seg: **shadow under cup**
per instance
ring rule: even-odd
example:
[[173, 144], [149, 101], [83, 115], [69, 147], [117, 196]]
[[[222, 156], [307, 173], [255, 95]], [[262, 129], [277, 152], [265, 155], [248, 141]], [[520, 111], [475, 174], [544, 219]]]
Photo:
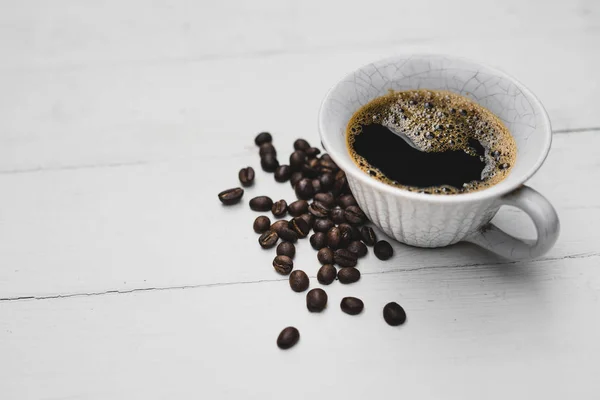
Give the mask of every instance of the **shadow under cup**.
[[[404, 243], [424, 247], [440, 247], [461, 241], [490, 221], [500, 206], [497, 199], [516, 189], [537, 171], [547, 156], [551, 143], [551, 128], [549, 119], [541, 103], [527, 88], [506, 74], [493, 68], [461, 58], [436, 55], [412, 55], [389, 58], [362, 67], [346, 76], [330, 90], [323, 102], [319, 114], [319, 128], [323, 145], [334, 160], [347, 174], [349, 183], [359, 203], [371, 220], [389, 235]], [[515, 140], [517, 147], [517, 159], [509, 175], [502, 181], [492, 187], [476, 192], [446, 196], [416, 193], [393, 187], [371, 178], [354, 164], [347, 150], [345, 133], [348, 121], [360, 107], [392, 90], [399, 91], [413, 89], [447, 90], [471, 99], [494, 113], [508, 128]], [[449, 222], [439, 213], [451, 213], [455, 218], [468, 219], [462, 223]], [[409, 208], [413, 219], [418, 218], [418, 222], [408, 220], [407, 210], [401, 211], [399, 207]], [[450, 223], [454, 228], [439, 226]], [[424, 213], [435, 214], [428, 217]], [[394, 221], [395, 215], [400, 221]]]

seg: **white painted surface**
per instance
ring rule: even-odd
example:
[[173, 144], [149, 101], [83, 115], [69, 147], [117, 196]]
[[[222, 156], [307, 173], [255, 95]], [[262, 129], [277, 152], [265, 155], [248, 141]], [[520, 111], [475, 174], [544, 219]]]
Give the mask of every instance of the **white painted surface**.
[[[600, 117], [598, 113], [600, 25], [599, 2], [494, 1], [344, 2], [216, 2], [52, 1], [0, 2], [0, 356], [0, 399], [307, 398], [409, 398], [414, 399], [597, 398], [600, 345], [600, 202], [595, 182], [600, 174], [598, 159]], [[259, 164], [252, 138], [258, 130], [272, 130], [281, 153], [288, 151], [294, 138], [302, 136], [317, 144], [316, 113], [324, 93], [343, 74], [374, 59], [406, 51], [448, 52], [491, 63], [514, 75], [533, 90], [545, 104], [557, 132], [547, 164], [527, 183], [552, 200], [562, 220], [561, 238], [548, 255], [529, 263], [507, 263], [465, 243], [447, 249], [423, 250], [395, 244], [396, 257], [384, 263], [370, 255], [359, 264], [364, 276], [355, 286], [330, 285], [330, 304], [323, 316], [306, 313], [302, 295], [294, 294], [270, 265], [272, 253], [259, 250], [251, 225], [254, 215], [245, 204], [224, 210], [215, 194], [236, 184], [239, 167]], [[289, 184], [279, 185], [261, 171], [245, 199], [263, 192], [277, 198], [293, 196]], [[381, 306], [394, 299], [405, 306], [409, 319], [402, 328], [389, 328], [380, 317]], [[514, 234], [531, 235], [533, 228], [521, 213], [507, 208], [495, 220]], [[273, 343], [280, 329], [293, 323], [301, 330], [301, 342], [289, 352], [279, 351]], [[367, 303], [364, 315], [353, 318], [339, 312], [339, 300], [346, 295], [357, 295]], [[314, 276], [318, 267], [313, 249], [301, 242], [295, 264]]]

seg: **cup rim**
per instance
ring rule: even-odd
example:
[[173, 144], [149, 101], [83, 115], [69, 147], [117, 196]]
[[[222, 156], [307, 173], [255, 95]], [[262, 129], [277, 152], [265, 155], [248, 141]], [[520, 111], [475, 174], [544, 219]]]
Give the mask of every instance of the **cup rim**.
[[[550, 119], [543, 105], [531, 90], [514, 77], [495, 67], [464, 57], [435, 53], [410, 53], [408, 54], [398, 54], [366, 64], [348, 73], [329, 89], [319, 108], [318, 119], [318, 127], [322, 145], [341, 169], [363, 184], [395, 196], [432, 203], [456, 203], [473, 202], [492, 199], [511, 192], [519, 187], [536, 173], [547, 157], [552, 143], [552, 132]], [[468, 62], [484, 67], [490, 71], [511, 81], [530, 99], [532, 107], [539, 113], [543, 120], [544, 124], [538, 128], [544, 130], [545, 139], [537, 160], [530, 170], [510, 185], [502, 185], [502, 182], [489, 188], [474, 192], [452, 195], [435, 195], [413, 192], [386, 184], [370, 177], [354, 164], [347, 153], [343, 155], [333, 149], [325, 128], [325, 109], [333, 94], [340, 84], [352, 77], [357, 72], [375, 64], [386, 63], [418, 57], [428, 58], [435, 57], [441, 57]]]

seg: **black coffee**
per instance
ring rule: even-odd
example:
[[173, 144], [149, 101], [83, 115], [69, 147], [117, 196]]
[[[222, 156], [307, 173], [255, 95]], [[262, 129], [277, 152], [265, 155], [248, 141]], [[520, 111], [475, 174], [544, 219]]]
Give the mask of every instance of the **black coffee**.
[[372, 177], [388, 184], [410, 190], [434, 194], [451, 194], [477, 191], [495, 185], [507, 176], [516, 158], [516, 145], [508, 130], [497, 117], [485, 108], [466, 98], [451, 92], [427, 90], [413, 90], [400, 92], [391, 92], [368, 103], [354, 114], [347, 127], [347, 141], [350, 153], [355, 163]]

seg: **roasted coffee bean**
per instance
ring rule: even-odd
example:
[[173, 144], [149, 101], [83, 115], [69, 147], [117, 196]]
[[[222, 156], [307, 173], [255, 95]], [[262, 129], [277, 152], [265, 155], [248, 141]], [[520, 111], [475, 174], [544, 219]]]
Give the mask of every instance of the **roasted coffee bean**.
[[289, 165], [280, 165], [280, 166], [276, 168], [274, 175], [275, 180], [280, 183], [285, 182], [289, 180], [291, 176], [291, 170]]
[[254, 181], [255, 176], [255, 172], [253, 168], [251, 167], [245, 167], [247, 168], [242, 168], [239, 172], [238, 176], [240, 181], [243, 186], [247, 187], [252, 185]]
[[275, 147], [270, 143], [266, 143], [262, 145], [261, 145], [259, 149], [259, 156], [262, 158], [266, 157], [267, 155], [271, 155], [275, 157], [277, 156], [277, 152]]
[[273, 261], [273, 266], [278, 273], [285, 275], [289, 274], [292, 271], [293, 267], [293, 262], [291, 258], [287, 256], [279, 255], [281, 256], [276, 256]]
[[306, 221], [310, 229], [312, 229], [315, 221], [315, 217], [311, 214], [307, 213], [303, 214], [298, 218], [302, 218], [305, 222]]
[[316, 219], [313, 228], [315, 232], [323, 232], [325, 233], [329, 231], [334, 225], [333, 221], [332, 221], [328, 219]]
[[295, 188], [295, 186], [303, 177], [302, 173], [300, 172], [293, 172], [290, 178], [290, 183], [293, 188]]
[[358, 206], [358, 204], [355, 199], [353, 195], [349, 194], [341, 196], [338, 200], [338, 204], [344, 209], [350, 206]]
[[272, 137], [270, 133], [268, 132], [260, 132], [255, 138], [255, 143], [258, 147], [259, 146], [265, 143], [269, 143], [272, 141]]
[[[339, 169], [339, 168], [336, 163], [329, 159], [324, 159], [322, 156], [319, 162], [319, 167], [322, 172], [327, 172], [325, 171], [331, 172], [335, 171], [336, 173]], [[334, 178], [334, 176], [331, 177]]]
[[346, 222], [346, 220], [344, 214], [344, 210], [340, 207], [339, 206], [334, 208], [330, 211], [330, 216], [333, 222], [337, 224], [342, 224]]
[[263, 233], [270, 229], [271, 224], [270, 219], [266, 216], [260, 216], [255, 219], [253, 226], [254, 231], [257, 233]]
[[397, 326], [403, 324], [406, 320], [406, 314], [404, 309], [400, 305], [395, 302], [390, 302], [384, 306], [383, 311], [383, 315], [384, 319], [389, 325], [393, 326]]
[[347, 223], [343, 223], [338, 226], [342, 229], [347, 229], [351, 231], [351, 236], [352, 240], [362, 240], [362, 236], [361, 236], [359, 228], [357, 226], [351, 225]]
[[290, 348], [294, 346], [298, 341], [300, 336], [298, 330], [294, 327], [288, 327], [283, 329], [279, 335], [277, 339], [277, 346], [281, 349], [285, 350]]
[[289, 228], [296, 233], [296, 234], [299, 238], [303, 238], [307, 236], [310, 231], [310, 227], [309, 225], [303, 218], [299, 217], [294, 217], [289, 223]]
[[335, 179], [333, 174], [331, 173], [323, 173], [319, 178], [321, 184], [321, 188], [323, 191], [327, 191], [331, 189], [335, 183]]
[[308, 289], [309, 285], [309, 279], [307, 275], [304, 271], [300, 270], [294, 270], [289, 277], [289, 283], [292, 290], [296, 292], [302, 292]]
[[311, 147], [307, 149], [306, 148], [305, 152], [308, 157], [311, 158], [318, 156], [321, 152], [320, 149], [319, 149], [315, 147]]
[[294, 243], [298, 241], [298, 236], [296, 232], [288, 227], [282, 227], [277, 235], [283, 240]]
[[309, 238], [312, 247], [316, 250], [319, 250], [327, 246], [327, 237], [325, 233], [321, 232], [316, 232]]
[[306, 178], [310, 178], [312, 184], [312, 179], [316, 178], [319, 176], [319, 172], [317, 168], [313, 167], [309, 164], [306, 163], [302, 165], [301, 171]]
[[257, 211], [270, 211], [273, 205], [273, 203], [272, 199], [267, 196], [258, 196], [253, 198], [249, 201], [249, 205], [252, 210]]
[[309, 212], [317, 218], [326, 218], [329, 214], [329, 208], [325, 205], [324, 204], [317, 201], [313, 201], [310, 205], [308, 209]]
[[315, 178], [311, 181], [313, 186], [314, 191], [315, 193], [319, 193], [323, 191], [322, 190], [320, 180]]
[[302, 139], [297, 139], [294, 143], [293, 145], [295, 150], [305, 150], [311, 147], [310, 145], [306, 140]]
[[301, 171], [302, 167], [305, 163], [307, 159], [307, 157], [304, 151], [299, 150], [292, 153], [289, 160], [290, 162], [290, 166], [293, 171]]
[[278, 218], [283, 217], [287, 212], [287, 207], [288, 209], [287, 203], [285, 200], [281, 199], [273, 204], [271, 210], [273, 215]]
[[342, 267], [353, 267], [357, 265], [357, 256], [353, 253], [345, 249], [337, 249], [334, 253], [334, 262]]
[[324, 264], [319, 270], [317, 274], [317, 278], [320, 283], [325, 285], [329, 285], [336, 279], [337, 271], [336, 269], [333, 265], [329, 264]]
[[314, 188], [313, 188], [311, 180], [304, 178], [303, 178], [296, 184], [295, 188], [295, 192], [298, 198], [300, 199], [307, 200], [313, 197], [314, 193]]
[[326, 307], [328, 298], [327, 294], [324, 290], [319, 288], [311, 289], [307, 294], [306, 299], [307, 307], [310, 312], [320, 312]]
[[374, 246], [377, 240], [377, 238], [374, 231], [371, 227], [367, 226], [363, 226], [360, 230], [361, 238], [364, 243], [368, 246]]
[[307, 201], [303, 200], [299, 200], [292, 202], [288, 207], [288, 211], [292, 216], [296, 217], [308, 212], [308, 207], [309, 205]]
[[347, 284], [353, 283], [358, 281], [359, 280], [361, 275], [359, 270], [353, 267], [343, 267], [338, 271], [337, 276], [340, 283]]
[[350, 315], [356, 315], [362, 312], [364, 305], [363, 301], [355, 297], [346, 297], [341, 300], [340, 306], [342, 311]]
[[276, 254], [279, 255], [283, 255], [293, 259], [295, 255], [296, 252], [295, 247], [293, 243], [284, 241], [279, 244], [276, 249]]
[[326, 207], [331, 208], [335, 205], [335, 200], [332, 194], [330, 193], [318, 193], [314, 195], [314, 200], [319, 202], [325, 205]]
[[286, 220], [278, 220], [280, 221], [276, 221], [271, 225], [270, 229], [279, 234], [282, 229], [288, 227], [288, 221]]
[[261, 158], [261, 166], [264, 171], [269, 172], [274, 172], [277, 168], [279, 166], [279, 162], [275, 156], [271, 154], [268, 154]]
[[374, 247], [374, 253], [377, 258], [381, 260], [386, 260], [390, 259], [393, 255], [393, 249], [389, 242], [385, 241], [386, 240], [382, 240], [378, 242], [377, 242]]
[[327, 244], [329, 248], [334, 249], [339, 249], [342, 238], [341, 240], [341, 233], [339, 228], [335, 226], [331, 228], [330, 228], [326, 235], [327, 235]]
[[353, 233], [352, 228], [347, 225], [349, 224], [339, 224], [338, 228], [340, 232], [340, 242], [338, 247], [341, 248], [346, 248], [353, 238]]
[[357, 206], [349, 206], [344, 210], [344, 214], [346, 219], [350, 224], [359, 225], [365, 223], [366, 219], [366, 217], [362, 210]]
[[366, 245], [360, 241], [357, 240], [350, 242], [346, 249], [353, 253], [359, 258], [365, 257], [368, 251]]
[[329, 248], [326, 247], [319, 250], [317, 254], [317, 257], [319, 261], [322, 265], [327, 264], [333, 264], [334, 260], [334, 255], [333, 251]]
[[274, 247], [277, 242], [279, 238], [277, 233], [273, 230], [269, 230], [265, 232], [257, 239], [259, 243], [262, 248], [267, 249]]
[[219, 193], [218, 196], [219, 200], [225, 205], [232, 205], [238, 203], [244, 194], [244, 190], [240, 188], [233, 188], [231, 189], [225, 190]]
[[332, 191], [333, 195], [340, 195], [345, 193], [349, 190], [346, 176], [344, 172], [340, 170], [336, 175], [334, 185]]
[[331, 157], [328, 153], [325, 153], [321, 155], [320, 159], [322, 160], [333, 161]]

